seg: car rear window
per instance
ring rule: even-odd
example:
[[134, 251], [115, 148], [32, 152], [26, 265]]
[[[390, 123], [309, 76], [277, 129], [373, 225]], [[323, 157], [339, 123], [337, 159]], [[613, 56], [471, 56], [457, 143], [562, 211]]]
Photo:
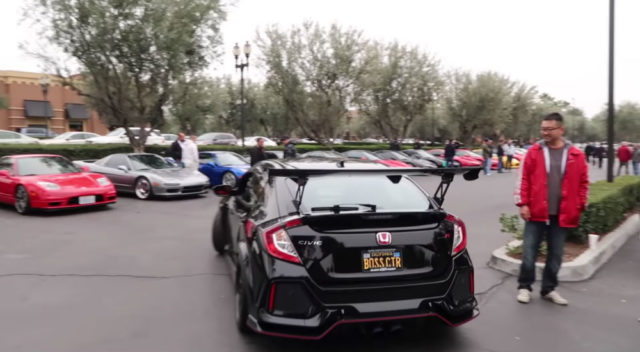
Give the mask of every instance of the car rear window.
[[[311, 208], [322, 207], [328, 207], [336, 205], [371, 204], [376, 205], [376, 212], [405, 211], [424, 211], [432, 208], [432, 204], [422, 190], [410, 180], [404, 177], [397, 182], [384, 175], [343, 174], [312, 177], [307, 182], [302, 199], [301, 211], [309, 213]], [[297, 184], [289, 178], [287, 184], [293, 197], [297, 188]], [[368, 211], [366, 207], [359, 211]]]

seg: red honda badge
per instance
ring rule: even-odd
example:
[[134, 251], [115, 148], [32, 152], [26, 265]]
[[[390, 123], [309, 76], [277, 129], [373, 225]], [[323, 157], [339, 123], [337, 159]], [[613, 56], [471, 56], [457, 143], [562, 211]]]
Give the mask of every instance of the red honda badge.
[[390, 233], [388, 232], [380, 232], [376, 234], [376, 239], [378, 244], [381, 245], [390, 245], [392, 241], [392, 237]]

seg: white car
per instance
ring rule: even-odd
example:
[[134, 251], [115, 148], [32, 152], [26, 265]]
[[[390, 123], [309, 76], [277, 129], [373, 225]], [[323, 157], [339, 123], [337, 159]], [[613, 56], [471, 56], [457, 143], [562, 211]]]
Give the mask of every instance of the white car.
[[[98, 144], [119, 143], [123, 143], [128, 144], [129, 140], [126, 134], [126, 130], [122, 127], [114, 130], [104, 136], [100, 136], [92, 138], [86, 140], [88, 144]], [[148, 136], [145, 145], [163, 145], [167, 144], [166, 139], [156, 130], [152, 130]], [[136, 127], [132, 127], [128, 129], [136, 136], [139, 134], [140, 128]]]
[[41, 144], [86, 144], [87, 139], [96, 137], [100, 137], [100, 135], [95, 133], [89, 132], [65, 132], [51, 139], [45, 139], [40, 141]]
[[38, 139], [27, 136], [23, 134], [11, 131], [5, 130], [0, 130], [0, 143], [21, 144], [39, 144], [40, 142]]
[[[244, 145], [250, 147], [256, 146], [257, 144], [257, 139], [261, 137], [264, 141], [264, 146], [267, 147], [273, 147], [278, 146], [276, 142], [266, 137], [256, 136], [252, 136], [248, 137], [244, 137]], [[240, 146], [242, 145], [242, 141], [238, 139], [237, 145]]]

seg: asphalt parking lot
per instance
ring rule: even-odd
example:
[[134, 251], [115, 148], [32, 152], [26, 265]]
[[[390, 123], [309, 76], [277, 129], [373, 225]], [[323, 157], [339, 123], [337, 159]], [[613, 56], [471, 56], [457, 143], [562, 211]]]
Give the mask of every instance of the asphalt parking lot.
[[[233, 323], [232, 287], [225, 262], [211, 249], [210, 230], [218, 199], [211, 194], [195, 198], [141, 201], [123, 195], [116, 204], [106, 209], [20, 216], [9, 206], [0, 207], [0, 351], [275, 351], [508, 351], [639, 351], [640, 339], [640, 239], [635, 235], [622, 250], [590, 280], [577, 283], [562, 283], [559, 289], [570, 302], [569, 307], [560, 307], [539, 299], [537, 293], [529, 306], [515, 301], [516, 279], [486, 267], [491, 251], [509, 240], [509, 235], [499, 232], [498, 218], [501, 212], [517, 213], [510, 200], [515, 174], [493, 174], [473, 182], [455, 180], [445, 201], [446, 209], [465, 219], [469, 232], [469, 249], [476, 268], [476, 293], [480, 303], [480, 317], [454, 330], [431, 320], [408, 325], [401, 332], [371, 336], [355, 327], [337, 331], [324, 340], [312, 343], [238, 334]], [[420, 181], [429, 192], [437, 185], [435, 176]], [[603, 178], [603, 169], [591, 174], [592, 179]]]

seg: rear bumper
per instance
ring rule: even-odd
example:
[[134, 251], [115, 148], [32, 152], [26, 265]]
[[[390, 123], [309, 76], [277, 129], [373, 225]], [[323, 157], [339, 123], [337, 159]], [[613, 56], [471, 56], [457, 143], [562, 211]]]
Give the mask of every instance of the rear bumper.
[[285, 279], [276, 276], [260, 291], [264, 294], [257, 300], [262, 303], [250, 314], [247, 324], [254, 332], [279, 337], [316, 340], [321, 339], [340, 325], [434, 317], [453, 327], [461, 325], [475, 318], [479, 313], [476, 299], [474, 295], [473, 270], [470, 259], [465, 251], [455, 259], [450, 271], [438, 280], [413, 282], [399, 285], [380, 287], [366, 287], [352, 286], [336, 290], [319, 287], [307, 279]]

